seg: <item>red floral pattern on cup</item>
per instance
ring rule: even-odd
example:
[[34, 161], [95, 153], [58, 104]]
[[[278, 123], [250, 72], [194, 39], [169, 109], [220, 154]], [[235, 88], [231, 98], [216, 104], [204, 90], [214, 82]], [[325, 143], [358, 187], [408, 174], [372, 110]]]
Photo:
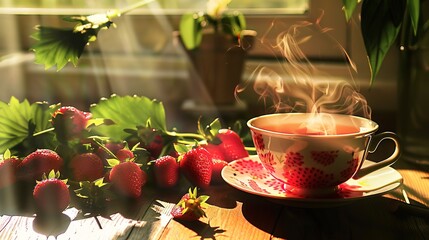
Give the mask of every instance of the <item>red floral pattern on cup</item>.
[[305, 157], [298, 152], [287, 152], [285, 155], [285, 163], [284, 161], [285, 167], [293, 167], [302, 166], [304, 162], [303, 163], [304, 158]]
[[322, 170], [317, 168], [311, 167], [300, 167], [290, 168], [285, 165], [283, 175], [287, 180], [287, 184], [297, 187], [302, 188], [321, 188], [331, 186], [334, 179], [334, 175], [330, 173], [326, 173]]
[[352, 158], [347, 162], [348, 166], [347, 168], [342, 171], [341, 170], [340, 176], [344, 179], [348, 179], [353, 176], [353, 175], [357, 170], [359, 163], [358, 165], [359, 161], [358, 158]]
[[324, 166], [327, 166], [333, 163], [338, 156], [339, 150], [334, 150], [336, 151], [311, 151], [311, 156], [314, 161]]
[[265, 169], [263, 165], [259, 162], [254, 161], [250, 159], [246, 158], [247, 159], [243, 159], [236, 164], [232, 166], [234, 170], [235, 170], [240, 174], [247, 174], [255, 178], [263, 179], [269, 176], [268, 172]]
[[274, 160], [274, 156], [271, 152], [268, 152], [264, 153], [260, 153], [259, 156], [260, 159], [263, 164], [263, 165], [269, 172], [273, 172], [274, 170], [274, 166], [278, 163]]
[[253, 137], [253, 141], [257, 150], [259, 151], [263, 151], [265, 150], [265, 146], [264, 141], [262, 136], [263, 135], [259, 133], [255, 133], [251, 136]]

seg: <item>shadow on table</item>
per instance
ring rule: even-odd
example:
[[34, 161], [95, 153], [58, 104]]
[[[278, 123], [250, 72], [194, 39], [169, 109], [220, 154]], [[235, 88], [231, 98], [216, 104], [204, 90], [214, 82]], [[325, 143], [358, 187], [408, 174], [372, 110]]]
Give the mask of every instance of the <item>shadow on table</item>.
[[[244, 216], [251, 224], [268, 233], [271, 233], [273, 237], [282, 238], [290, 240], [299, 239], [393, 239], [422, 239], [429, 234], [429, 221], [413, 216], [400, 214], [396, 213], [392, 207], [396, 200], [379, 197], [373, 197], [345, 205], [331, 208], [305, 208], [291, 207], [273, 203], [267, 200], [265, 204], [243, 203], [242, 211]], [[278, 207], [278, 211], [273, 207], [269, 206], [269, 203]]]
[[226, 230], [219, 228], [221, 227], [211, 226], [210, 224], [210, 220], [207, 224], [201, 221], [181, 221], [179, 220], [178, 222], [195, 232], [195, 236], [191, 236], [194, 237], [199, 237], [199, 239], [216, 239], [216, 237], [221, 237], [226, 231]]

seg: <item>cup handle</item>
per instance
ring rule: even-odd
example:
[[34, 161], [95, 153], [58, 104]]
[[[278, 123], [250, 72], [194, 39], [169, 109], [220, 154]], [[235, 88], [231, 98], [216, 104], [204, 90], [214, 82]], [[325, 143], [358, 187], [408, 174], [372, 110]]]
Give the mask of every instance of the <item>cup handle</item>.
[[370, 154], [371, 153], [375, 152], [379, 145], [383, 140], [388, 139], [392, 140], [395, 144], [395, 151], [387, 158], [383, 160], [368, 166], [362, 167], [353, 177], [353, 179], [358, 179], [364, 176], [381, 168], [389, 166], [396, 162], [400, 156], [401, 150], [400, 144], [399, 142], [399, 138], [395, 133], [391, 132], [385, 132], [372, 136], [367, 150]]

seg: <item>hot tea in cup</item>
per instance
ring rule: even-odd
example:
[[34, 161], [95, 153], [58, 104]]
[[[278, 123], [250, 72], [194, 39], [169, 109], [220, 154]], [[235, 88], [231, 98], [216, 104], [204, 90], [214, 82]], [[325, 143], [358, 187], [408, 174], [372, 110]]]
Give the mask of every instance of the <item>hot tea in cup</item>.
[[[329, 114], [292, 113], [280, 113], [260, 116], [249, 120], [247, 124], [251, 130], [252, 138], [260, 160], [264, 166], [273, 177], [285, 183], [285, 189], [295, 194], [306, 196], [318, 196], [332, 193], [338, 190], [338, 186], [351, 178], [359, 178], [376, 170], [393, 164], [398, 158], [400, 154], [400, 148], [398, 137], [393, 132], [386, 132], [375, 134], [378, 128], [378, 124], [371, 120], [351, 115]], [[386, 139], [391, 139], [395, 144], [395, 150], [388, 158], [363, 168], [362, 164], [369, 152], [374, 152], [380, 142]]]

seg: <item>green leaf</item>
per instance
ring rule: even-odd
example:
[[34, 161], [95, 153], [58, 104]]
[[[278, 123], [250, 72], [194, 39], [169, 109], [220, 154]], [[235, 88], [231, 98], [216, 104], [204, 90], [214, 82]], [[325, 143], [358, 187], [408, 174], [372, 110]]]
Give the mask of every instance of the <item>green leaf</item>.
[[174, 148], [179, 154], [183, 154], [187, 152], [192, 149], [192, 146], [190, 146], [183, 144], [174, 144]]
[[230, 34], [236, 37], [239, 36], [242, 30], [246, 29], [246, 22], [245, 18], [243, 14], [239, 12], [235, 12], [233, 13], [225, 13], [223, 14], [221, 19], [222, 27], [225, 33]]
[[417, 35], [419, 18], [420, 14], [420, 0], [408, 0], [407, 3], [407, 8], [409, 12], [414, 33], [414, 35]]
[[400, 26], [395, 26], [391, 11], [392, 9], [388, 7], [391, 4], [390, 0], [368, 0], [363, 2], [361, 13], [361, 25], [363, 38], [369, 61], [371, 73], [371, 84], [372, 84], [381, 67], [383, 61], [388, 51], [394, 42], [400, 30]]
[[190, 50], [194, 49], [200, 45], [202, 40], [202, 21], [204, 20], [203, 16], [197, 15], [199, 14], [197, 14], [191, 13], [182, 15], [180, 22], [179, 27], [180, 36], [185, 47]]
[[48, 27], [39, 26], [31, 37], [37, 41], [32, 47], [35, 52], [35, 62], [44, 65], [46, 70], [56, 65], [57, 70], [61, 70], [68, 62], [72, 62], [75, 67], [79, 59], [86, 45], [87, 45], [91, 35], [96, 33], [86, 32], [87, 33], [76, 32], [72, 29], [64, 29]]
[[12, 155], [11, 154], [10, 150], [8, 149], [7, 148], [3, 155], [3, 159], [7, 159], [11, 158]]
[[119, 160], [115, 159], [107, 159], [107, 161], [110, 167], [113, 167], [121, 163]]
[[345, 16], [347, 21], [349, 21], [351, 18], [359, 2], [359, 0], [341, 0], [343, 1]]
[[165, 111], [162, 103], [158, 101], [150, 99], [146, 97], [126, 96], [121, 97], [114, 95], [111, 98], [103, 99], [95, 105], [91, 106], [90, 111], [92, 114], [93, 118], [101, 118], [113, 120], [114, 124], [110, 125], [102, 125], [93, 127], [93, 131], [97, 132], [103, 136], [109, 137], [113, 140], [119, 141], [125, 139], [131, 135], [124, 130], [129, 129], [133, 129], [137, 126], [145, 126], [149, 124], [151, 127], [162, 131], [167, 132]]
[[18, 145], [25, 143], [27, 149], [51, 145], [53, 141], [53, 133], [48, 133], [42, 136], [35, 138], [32, 136], [35, 131], [42, 131], [51, 127], [49, 120], [51, 115], [55, 109], [55, 107], [51, 107], [44, 103], [34, 103], [30, 105], [28, 101], [19, 102], [19, 100], [12, 96], [8, 104], [1, 104], [0, 113], [1, 118], [0, 119], [0, 152], [4, 152], [8, 149], [12, 149]]
[[222, 125], [219, 119], [217, 118], [208, 126], [208, 130], [209, 130], [211, 135], [214, 136], [216, 136], [221, 128], [222, 128]]

